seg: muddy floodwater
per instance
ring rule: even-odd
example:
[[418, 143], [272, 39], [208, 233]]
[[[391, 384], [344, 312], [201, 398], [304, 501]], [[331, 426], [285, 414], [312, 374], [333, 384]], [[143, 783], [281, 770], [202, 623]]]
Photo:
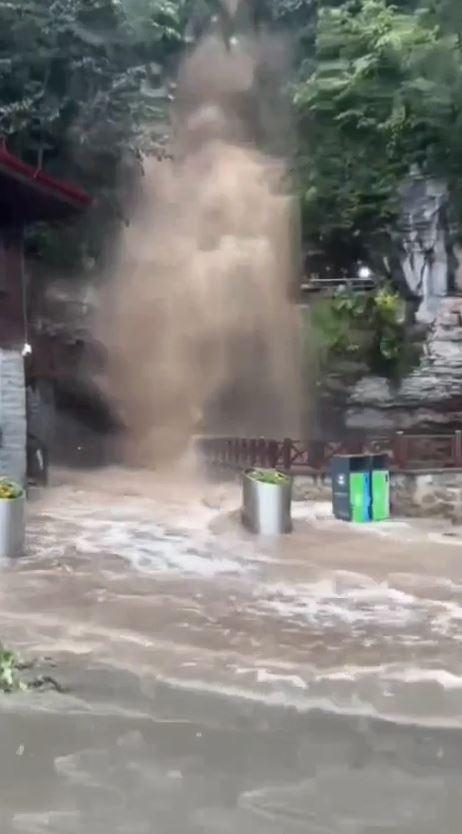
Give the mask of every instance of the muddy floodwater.
[[234, 485], [165, 482], [133, 473], [111, 471], [91, 476], [56, 475], [56, 485], [30, 501], [28, 555], [20, 563], [2, 565], [0, 587], [1, 639], [65, 688], [66, 692], [29, 692], [0, 698], [0, 831], [4, 834], [267, 834], [461, 834], [462, 809], [462, 534], [444, 524], [394, 522], [361, 529], [332, 520], [324, 506], [296, 504], [294, 535], [274, 542], [255, 539], [242, 531], [234, 515], [240, 498]]

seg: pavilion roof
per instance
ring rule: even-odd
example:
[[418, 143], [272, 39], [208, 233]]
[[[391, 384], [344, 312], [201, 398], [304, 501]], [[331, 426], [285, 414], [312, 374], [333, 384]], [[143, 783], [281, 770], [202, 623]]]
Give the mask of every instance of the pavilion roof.
[[92, 201], [86, 193], [64, 181], [54, 178], [43, 171], [27, 164], [0, 146], [0, 225], [22, 225], [42, 220], [46, 221], [64, 219], [88, 208]]

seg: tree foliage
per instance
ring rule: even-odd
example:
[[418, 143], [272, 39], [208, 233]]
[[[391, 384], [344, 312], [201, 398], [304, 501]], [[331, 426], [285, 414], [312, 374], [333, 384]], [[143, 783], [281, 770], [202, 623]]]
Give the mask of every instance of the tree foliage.
[[[128, 172], [132, 172], [142, 151], [162, 153], [168, 131], [169, 74], [175, 58], [186, 38], [188, 0], [15, 0], [0, 0], [0, 134], [11, 150], [38, 167], [44, 166], [53, 173], [75, 180], [95, 198], [95, 213], [87, 223], [77, 225], [71, 235], [76, 246], [65, 246], [60, 235], [58, 263], [66, 252], [77, 268], [98, 256], [102, 240], [102, 228], [121, 213], [120, 188]], [[55, 237], [48, 231], [39, 238], [39, 249], [53, 257], [49, 244]]]
[[443, 0], [415, 10], [408, 4], [393, 5], [384, 0], [349, 0], [341, 3], [319, 2], [314, 66], [302, 69], [293, 94], [299, 129], [298, 171], [306, 234], [328, 246], [351, 246], [355, 240], [363, 246], [389, 234], [399, 209], [401, 183], [414, 165], [424, 173], [446, 178], [455, 200], [459, 198], [462, 176], [460, 146], [462, 122], [462, 58], [457, 34], [451, 26], [444, 26], [459, 0]]
[[36, 166], [77, 182], [96, 199], [91, 215], [61, 232], [42, 228], [32, 241], [38, 254], [58, 267], [81, 269], [99, 259], [107, 231], [124, 213], [127, 189], [140, 167], [141, 153], [164, 154], [169, 130], [168, 109], [174, 90], [172, 80], [178, 59], [189, 42], [202, 34], [213, 19], [228, 43], [233, 32], [261, 24], [290, 33], [295, 77], [290, 91], [297, 128], [295, 175], [301, 197], [304, 235], [332, 253], [368, 260], [379, 245], [387, 246], [400, 206], [400, 186], [414, 164], [426, 175], [442, 177], [448, 184], [455, 215], [462, 216], [462, 30], [459, 0], [239, 0], [232, 15], [225, 0], [0, 0], [0, 134], [11, 150]]

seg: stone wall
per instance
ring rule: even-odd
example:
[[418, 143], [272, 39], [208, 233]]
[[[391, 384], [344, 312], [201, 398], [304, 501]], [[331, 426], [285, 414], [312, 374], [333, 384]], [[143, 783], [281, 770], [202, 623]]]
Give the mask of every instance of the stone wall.
[[331, 489], [331, 480], [329, 475], [323, 474], [314, 474], [312, 475], [294, 476], [293, 489], [293, 496], [294, 500], [299, 501], [307, 500], [312, 501], [330, 501], [332, 496]]
[[40, 380], [34, 385], [30, 385], [26, 390], [26, 399], [28, 432], [32, 435], [42, 444], [48, 449], [51, 447], [54, 437], [55, 423], [55, 411], [54, 392], [52, 384], [46, 380]]
[[20, 351], [0, 349], [0, 428], [1, 432], [0, 455], [0, 474], [14, 478], [22, 483], [25, 479], [26, 469], [26, 401], [25, 394], [24, 361]]
[[401, 190], [402, 211], [398, 226], [401, 243], [401, 266], [406, 284], [413, 297], [420, 300], [416, 319], [428, 323], [432, 323], [439, 309], [440, 300], [448, 295], [452, 264], [450, 260], [450, 242], [447, 215], [449, 197], [446, 183], [427, 178], [415, 167]]
[[452, 519], [456, 521], [462, 521], [462, 470], [435, 470], [427, 473], [414, 472], [393, 474], [391, 480], [391, 492], [392, 508], [398, 515], [416, 516], [420, 517], [439, 516]]
[[[462, 470], [435, 470], [427, 472], [391, 473], [391, 495], [392, 513], [400, 516], [415, 517], [441, 516], [462, 523]], [[314, 474], [310, 475], [296, 476], [294, 480], [294, 500], [326, 501], [331, 499], [331, 487], [329, 475]]]
[[462, 297], [448, 297], [441, 300], [438, 313], [432, 326], [428, 332], [419, 366], [398, 384], [393, 384], [384, 378], [370, 375], [362, 378], [350, 390], [345, 390], [344, 422], [347, 429], [371, 432], [407, 430], [437, 433], [458, 428], [462, 425]]

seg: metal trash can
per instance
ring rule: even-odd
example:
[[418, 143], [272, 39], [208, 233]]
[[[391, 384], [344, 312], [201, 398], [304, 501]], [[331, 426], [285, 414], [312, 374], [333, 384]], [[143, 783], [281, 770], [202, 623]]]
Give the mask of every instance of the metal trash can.
[[25, 494], [16, 498], [10, 499], [0, 498], [0, 558], [15, 558], [21, 556], [24, 550], [25, 514]]
[[248, 529], [257, 534], [272, 536], [291, 532], [292, 528], [291, 512], [292, 490], [292, 478], [272, 470], [248, 470], [243, 477], [243, 492], [242, 519], [243, 523]]

